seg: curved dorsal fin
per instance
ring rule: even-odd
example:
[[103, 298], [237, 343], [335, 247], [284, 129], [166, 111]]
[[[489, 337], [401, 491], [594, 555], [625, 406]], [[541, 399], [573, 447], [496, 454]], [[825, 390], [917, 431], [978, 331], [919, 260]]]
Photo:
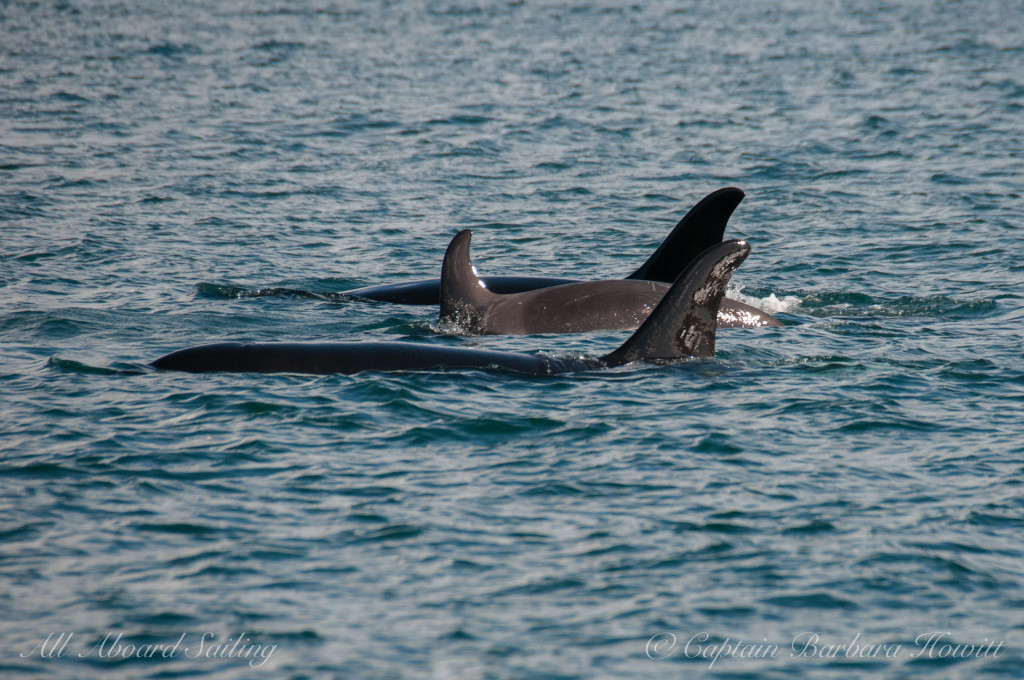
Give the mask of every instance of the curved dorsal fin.
[[467, 229], [461, 231], [452, 239], [445, 253], [440, 280], [440, 321], [449, 321], [464, 325], [471, 325], [479, 318], [481, 309], [495, 300], [498, 296], [487, 289], [485, 283], [481, 280], [472, 264], [469, 251], [472, 231]]
[[643, 265], [626, 278], [657, 281], [672, 283], [689, 264], [708, 248], [722, 241], [729, 218], [744, 196], [744, 192], [737, 188], [727, 187], [713, 192], [697, 203], [677, 224], [659, 247]]
[[718, 310], [731, 276], [750, 252], [750, 246], [744, 241], [732, 240], [713, 245], [693, 261], [679, 277], [642, 325], [621, 347], [601, 359], [607, 366], [616, 366], [635, 361], [695, 357], [704, 358], [714, 356]]

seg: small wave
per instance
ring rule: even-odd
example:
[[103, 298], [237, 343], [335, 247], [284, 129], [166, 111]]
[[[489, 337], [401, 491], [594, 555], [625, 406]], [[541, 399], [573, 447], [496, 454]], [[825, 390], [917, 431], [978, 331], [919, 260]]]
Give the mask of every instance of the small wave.
[[80, 362], [61, 358], [54, 356], [47, 361], [47, 366], [65, 372], [83, 374], [115, 375], [123, 372], [113, 368], [97, 366], [93, 366]]
[[814, 315], [853, 317], [937, 317], [952, 318], [986, 314], [995, 309], [998, 305], [994, 300], [981, 298], [972, 299], [941, 295], [919, 296], [904, 296], [888, 299], [880, 299], [860, 293], [813, 293], [805, 296], [802, 302], [803, 308]]
[[252, 49], [264, 51], [289, 50], [298, 50], [306, 47], [306, 43], [300, 42], [269, 40], [254, 45]]
[[765, 297], [745, 294], [739, 286], [730, 285], [727, 291], [727, 296], [738, 301], [755, 307], [769, 314], [786, 313], [794, 312], [800, 305], [802, 300], [794, 295], [787, 295], [780, 298], [774, 293], [770, 293]]
[[189, 536], [205, 536], [217, 534], [220, 530], [215, 527], [188, 522], [180, 522], [178, 523], [144, 523], [136, 524], [134, 528], [143, 532], [152, 532], [178, 534]]
[[43, 259], [55, 257], [58, 254], [51, 252], [41, 251], [39, 252], [33, 252], [15, 256], [13, 259], [17, 261], [27, 262], [31, 263]]
[[0, 468], [0, 476], [5, 477], [11, 476], [22, 477], [27, 477], [35, 479], [56, 479], [74, 476], [80, 476], [84, 474], [78, 470], [68, 466], [51, 463], [34, 463], [20, 466], [6, 465]]
[[164, 42], [152, 45], [144, 51], [148, 54], [170, 57], [184, 55], [191, 55], [202, 54], [202, 50], [199, 46], [188, 43], [178, 43]]
[[61, 91], [51, 94], [50, 98], [54, 100], [69, 104], [78, 103], [90, 103], [89, 99], [79, 94], [75, 93]]
[[407, 540], [415, 538], [419, 536], [424, 532], [423, 528], [415, 525], [407, 524], [393, 524], [388, 526], [366, 532], [360, 532], [351, 538], [351, 542], [358, 543], [366, 543], [387, 542]]
[[412, 321], [399, 317], [389, 316], [358, 325], [352, 328], [354, 333], [365, 333], [384, 332], [389, 335], [398, 335], [409, 338], [420, 338], [439, 335], [448, 335], [448, 333], [436, 331], [433, 323], [424, 321]]
[[46, 363], [47, 367], [68, 373], [100, 375], [140, 375], [148, 372], [147, 367], [128, 363], [111, 366], [95, 366], [72, 360], [51, 356]]
[[233, 299], [268, 297], [292, 297], [323, 300], [332, 299], [339, 299], [345, 297], [337, 294], [315, 292], [299, 289], [283, 287], [250, 288], [232, 284], [220, 284], [205, 282], [195, 284], [196, 296], [204, 298]]

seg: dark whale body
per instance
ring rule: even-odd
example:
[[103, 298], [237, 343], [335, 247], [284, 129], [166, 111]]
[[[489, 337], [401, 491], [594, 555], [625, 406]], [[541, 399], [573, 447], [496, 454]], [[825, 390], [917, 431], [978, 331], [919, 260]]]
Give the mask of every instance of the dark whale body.
[[[712, 192], [690, 209], [646, 262], [625, 279], [630, 280], [650, 280], [671, 284], [692, 260], [708, 248], [722, 240], [729, 218], [745, 195], [740, 189], [729, 187]], [[431, 305], [440, 303], [440, 280], [430, 279], [367, 287], [345, 291], [338, 294], [382, 302], [413, 305]], [[499, 294], [512, 294], [578, 282], [574, 279], [541, 277], [501, 276], [487, 276], [482, 279], [490, 291]]]
[[[387, 284], [343, 291], [335, 295], [352, 297], [388, 303], [411, 305], [437, 305], [440, 300], [440, 279], [426, 279], [394, 284]], [[573, 279], [536, 277], [497, 276], [488, 276], [483, 279], [489, 288], [495, 291], [509, 294], [577, 282]]]
[[743, 241], [727, 241], [713, 246], [697, 258], [684, 270], [645, 321], [619, 348], [601, 358], [573, 359], [412, 343], [221, 343], [184, 349], [157, 359], [151, 365], [156, 369], [192, 372], [278, 372], [324, 374], [368, 371], [405, 371], [447, 368], [462, 369], [480, 369], [497, 368], [529, 374], [552, 374], [619, 366], [639, 360], [661, 362], [690, 357], [710, 357], [714, 355], [717, 314], [728, 282], [736, 269], [749, 253], [750, 247]]
[[[465, 229], [453, 238], [446, 252], [442, 269], [439, 322], [446, 328], [466, 335], [507, 334], [578, 333], [599, 330], [630, 330], [638, 328], [669, 290], [670, 285], [655, 281], [629, 279], [571, 283], [519, 293], [503, 295], [492, 292], [475, 271], [469, 253], [472, 231]], [[717, 327], [721, 328], [783, 325], [773, 317], [750, 305], [724, 297], [718, 312]]]

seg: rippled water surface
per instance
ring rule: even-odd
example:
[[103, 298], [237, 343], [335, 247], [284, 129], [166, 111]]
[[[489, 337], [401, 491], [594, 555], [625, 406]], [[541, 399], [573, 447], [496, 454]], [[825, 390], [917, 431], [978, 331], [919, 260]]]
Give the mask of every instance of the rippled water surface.
[[[1024, 160], [1024, 11], [1017, 1], [711, 2], [157, 2], [0, 2], [0, 672], [4, 677], [673, 678], [1018, 677], [1024, 658], [1024, 358], [1021, 353]], [[778, 315], [786, 327], [721, 331], [716, 359], [537, 378], [494, 370], [324, 376], [155, 373], [141, 368], [167, 351], [218, 340], [407, 341], [566, 355], [602, 355], [629, 333], [464, 339], [437, 333], [435, 308], [360, 302], [336, 294], [353, 287], [437, 276], [446, 243], [459, 229], [472, 228], [480, 273], [615, 279], [635, 269], [697, 199], [725, 185], [747, 192], [726, 233], [753, 246], [729, 293]]]

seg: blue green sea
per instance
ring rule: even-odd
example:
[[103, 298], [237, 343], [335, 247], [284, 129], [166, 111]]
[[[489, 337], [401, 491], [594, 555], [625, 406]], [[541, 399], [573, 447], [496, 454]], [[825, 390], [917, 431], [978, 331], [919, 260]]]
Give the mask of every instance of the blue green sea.
[[[7, 678], [681, 679], [1020, 678], [1024, 652], [1024, 7], [1016, 0], [715, 1], [448, 0], [0, 0], [0, 676]], [[633, 272], [700, 197], [728, 185], [746, 192], [725, 233], [753, 247], [728, 294], [778, 316], [785, 327], [721, 330], [716, 358], [542, 377], [482, 369], [337, 375], [174, 374], [147, 370], [148, 361], [180, 348], [219, 341], [412, 342], [556, 355], [601, 356], [623, 343], [629, 332], [457, 338], [437, 327], [437, 307], [367, 303], [337, 294], [355, 287], [437, 277], [446, 245], [459, 229], [474, 229], [473, 259], [480, 274], [609, 279]]]

